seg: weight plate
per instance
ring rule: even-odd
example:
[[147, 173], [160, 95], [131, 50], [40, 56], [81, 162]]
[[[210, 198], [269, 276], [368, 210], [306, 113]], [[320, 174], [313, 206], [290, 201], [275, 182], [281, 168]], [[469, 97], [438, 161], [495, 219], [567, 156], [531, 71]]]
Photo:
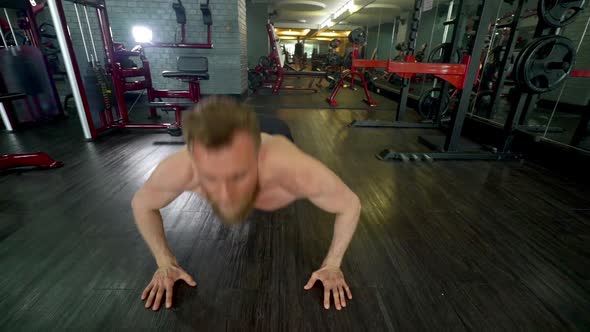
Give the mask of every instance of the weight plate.
[[552, 37], [553, 36], [544, 36], [534, 39], [527, 44], [518, 55], [514, 64], [512, 74], [514, 80], [517, 86], [518, 86], [522, 89], [527, 89], [526, 85], [524, 82], [523, 71], [522, 66], [524, 62], [523, 59], [528, 58], [529, 54], [539, 42], [543, 42], [542, 41]]
[[574, 18], [581, 12], [585, 4], [585, 0], [539, 0], [537, 8], [539, 18], [546, 24], [551, 27], [562, 27], [573, 22]]
[[[443, 63], [444, 56], [447, 51], [448, 53], [451, 46], [451, 44], [449, 43], [442, 43], [432, 49], [428, 56], [428, 63]], [[450, 60], [450, 63], [458, 63], [460, 58], [460, 53], [458, 49], [453, 55]]]
[[364, 30], [360, 28], [356, 28], [358, 29], [353, 30], [348, 36], [350, 42], [355, 43], [364, 43], [366, 40], [366, 35]]
[[334, 39], [330, 42], [329, 46], [334, 49], [339, 47], [341, 43], [339, 39]]
[[535, 44], [523, 59], [521, 77], [527, 89], [533, 93], [542, 93], [553, 90], [564, 80], [568, 77], [573, 69], [576, 58], [576, 51], [574, 45], [570, 39], [562, 36], [551, 36], [551, 38], [544, 39]]
[[446, 114], [449, 108], [449, 95], [445, 96], [441, 102], [441, 88], [433, 88], [428, 90], [423, 94], [421, 96], [418, 103], [418, 111], [422, 117], [426, 120], [432, 120], [435, 118], [440, 106], [442, 101], [442, 107], [441, 118]]

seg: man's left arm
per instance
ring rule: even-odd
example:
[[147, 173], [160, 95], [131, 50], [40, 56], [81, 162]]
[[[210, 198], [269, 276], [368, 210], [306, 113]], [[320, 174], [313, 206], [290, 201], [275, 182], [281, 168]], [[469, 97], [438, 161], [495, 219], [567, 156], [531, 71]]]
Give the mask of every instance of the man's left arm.
[[302, 153], [290, 164], [292, 171], [291, 181], [294, 185], [294, 190], [298, 197], [309, 199], [315, 205], [329, 213], [334, 213], [336, 217], [331, 245], [320, 269], [312, 273], [311, 277], [304, 289], [311, 289], [316, 281], [320, 280], [324, 286], [324, 307], [329, 310], [331, 294], [333, 296], [335, 305], [338, 310], [346, 306], [346, 295], [350, 300], [352, 296], [340, 267], [342, 260], [358, 224], [361, 208], [360, 200], [356, 194], [333, 172], [320, 162]]

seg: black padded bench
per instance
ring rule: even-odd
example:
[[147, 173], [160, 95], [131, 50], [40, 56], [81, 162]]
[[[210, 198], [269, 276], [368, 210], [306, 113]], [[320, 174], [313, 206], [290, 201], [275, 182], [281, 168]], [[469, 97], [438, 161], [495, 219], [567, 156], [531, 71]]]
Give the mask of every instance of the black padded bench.
[[189, 95], [192, 102], [195, 103], [200, 100], [200, 80], [209, 80], [208, 67], [208, 58], [201, 56], [179, 56], [177, 59], [177, 70], [173, 71], [163, 71], [162, 73], [163, 77], [177, 79], [188, 82], [189, 86]]

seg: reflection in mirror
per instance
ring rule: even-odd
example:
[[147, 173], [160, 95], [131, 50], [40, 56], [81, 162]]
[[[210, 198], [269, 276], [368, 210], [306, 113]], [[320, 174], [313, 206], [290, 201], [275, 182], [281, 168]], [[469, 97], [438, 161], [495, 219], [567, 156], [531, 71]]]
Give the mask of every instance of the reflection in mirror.
[[495, 24], [490, 28], [489, 45], [486, 51], [486, 56], [482, 60], [483, 64], [470, 106], [470, 111], [473, 117], [484, 118], [500, 125], [504, 125], [510, 111], [512, 97], [516, 97], [520, 90], [515, 84], [513, 68], [518, 55], [526, 44], [533, 36], [537, 21], [537, 4], [524, 1], [515, 1], [511, 4], [502, 2], [498, 10]]
[[[570, 77], [577, 76], [576, 71], [556, 89], [543, 94], [539, 100], [538, 107], [544, 109], [546, 125], [541, 137], [545, 139], [577, 147], [586, 150], [590, 150], [590, 140], [588, 126], [590, 119], [590, 77]], [[564, 27], [560, 35], [570, 39], [575, 47], [576, 58], [573, 71], [589, 70], [590, 66], [590, 60], [585, 55], [590, 53], [590, 40], [587, 36], [590, 19], [590, 14], [587, 10], [584, 14], [578, 16], [571, 24]]]

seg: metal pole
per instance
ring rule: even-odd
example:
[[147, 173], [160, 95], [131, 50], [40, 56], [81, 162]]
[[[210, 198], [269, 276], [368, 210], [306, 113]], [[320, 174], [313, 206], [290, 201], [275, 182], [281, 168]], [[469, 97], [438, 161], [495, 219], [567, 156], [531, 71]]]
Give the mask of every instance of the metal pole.
[[393, 22], [392, 34], [390, 47], [389, 49], [388, 60], [391, 59], [392, 49], [393, 51], [393, 46], [395, 42], [396, 26], [398, 23], [398, 17], [396, 17]]
[[493, 15], [493, 9], [500, 4], [500, 0], [483, 0], [479, 13], [479, 21], [476, 32], [475, 38], [471, 52], [471, 60], [468, 66], [464, 84], [465, 89], [461, 91], [457, 111], [452, 114], [450, 128], [452, 128], [449, 132], [445, 140], [444, 151], [457, 151], [459, 147], [459, 141], [465, 118], [469, 105], [472, 89], [479, 67], [479, 60], [481, 57], [485, 37]]
[[97, 62], [99, 62], [96, 49], [94, 40], [92, 32], [89, 21], [89, 19], [86, 6], [83, 6], [86, 18], [88, 29], [94, 53], [95, 58], [93, 59]]
[[81, 93], [81, 85], [79, 85], [78, 77], [74, 68], [74, 64], [72, 58], [75, 57], [73, 50], [68, 47], [67, 39], [65, 34], [65, 30], [58, 11], [56, 0], [47, 0], [47, 4], [50, 12], [55, 31], [60, 47], [63, 60], [74, 100], [79, 117], [85, 139], [89, 140], [93, 138], [91, 131], [89, 118], [86, 113]]
[[378, 56], [379, 50], [380, 38], [381, 22], [382, 18], [381, 13], [380, 11], [379, 17], [379, 21], [377, 34], [376, 45], [375, 44], [376, 53], [375, 51], [376, 57], [374, 58], [379, 58]]
[[[415, 53], [416, 40], [420, 23], [423, 5], [422, 0], [415, 0], [414, 6], [412, 14], [412, 20], [409, 26], [408, 42], [407, 49], [405, 56], [414, 55]], [[410, 80], [411, 79], [405, 78], [402, 81], [402, 86], [400, 92], [400, 102], [399, 100], [396, 116], [396, 121], [402, 120], [406, 111], [409, 92]]]
[[7, 131], [11, 132], [14, 130], [10, 121], [8, 117], [7, 112], [2, 103], [0, 103], [0, 115]]
[[[450, 21], [452, 18], [454, 4], [454, 0], [451, 0], [449, 4], [449, 8], [447, 14], [447, 19], [445, 20]], [[446, 42], [447, 34], [448, 36], [449, 25], [445, 25], [443, 35], [442, 43], [444, 43]]]
[[0, 32], [0, 35], [2, 39], [4, 47], [7, 48], [8, 48], [8, 45], [5, 38], [3, 33]]
[[85, 39], [83, 30], [78, 10], [77, 3], [74, 2], [74, 6], [76, 15], [78, 22], [79, 27], [84, 48], [84, 49], [86, 56], [88, 62], [90, 63], [90, 58], [88, 53], [87, 46]]
[[[462, 35], [463, 25], [465, 13], [464, 13], [467, 0], [459, 0], [457, 12], [453, 20], [453, 23], [446, 24], [446, 28], [451, 24], [453, 25], [453, 31], [449, 47], [446, 53], [444, 48], [441, 50], [443, 63], [451, 63], [452, 57], [456, 52], [460, 43], [459, 39]], [[441, 85], [439, 103], [435, 118], [434, 123], [439, 124], [441, 123], [444, 104], [442, 101], [444, 97], [449, 95], [450, 85], [447, 81], [443, 81]], [[476, 61], [473, 57], [471, 61], [475, 61], [479, 63], [479, 55]], [[468, 85], [469, 89], [471, 89], [471, 85]], [[449, 11], [452, 12], [452, 6]], [[459, 63], [462, 59], [458, 59]]]
[[[510, 29], [510, 35], [507, 42], [507, 46], [502, 58], [501, 58], [499, 63], [497, 83], [491, 97], [491, 105], [485, 117], [489, 119], [493, 118], [496, 110], [500, 101], [501, 94], [508, 74], [507, 70], [508, 68], [509, 60], [513, 53], [515, 48], [518, 35], [518, 24], [522, 15], [525, 0], [520, 0], [511, 23]], [[496, 28], [494, 30], [490, 44], [489, 53], [493, 48]], [[496, 21], [496, 26], [498, 21]]]
[[6, 17], [7, 22], [8, 22], [11, 33], [13, 37], [13, 39], [15, 43], [16, 48], [19, 49], [20, 47], [19, 43], [18, 42], [15, 34], [9, 17], [7, 12], [6, 8], [4, 8], [4, 12]]

